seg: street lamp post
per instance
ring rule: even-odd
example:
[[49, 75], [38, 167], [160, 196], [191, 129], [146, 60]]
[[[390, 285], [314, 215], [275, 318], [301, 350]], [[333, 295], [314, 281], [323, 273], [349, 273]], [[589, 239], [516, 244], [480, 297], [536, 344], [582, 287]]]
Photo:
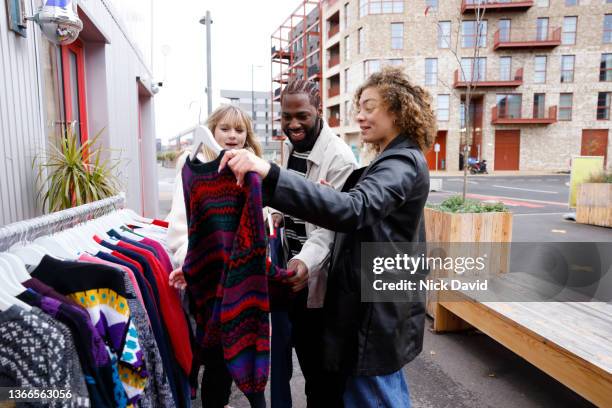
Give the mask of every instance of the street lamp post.
[[206, 26], [206, 50], [207, 56], [206, 60], [207, 64], [207, 86], [206, 90], [207, 96], [207, 105], [208, 115], [212, 114], [212, 90], [211, 67], [211, 27], [212, 21], [210, 11], [207, 10], [205, 17], [202, 17], [199, 22]]
[[[256, 112], [255, 105], [254, 86], [254, 69], [257, 68], [264, 68], [262, 67], [264, 66], [251, 64], [251, 100], [252, 120], [255, 127], [256, 125]], [[266, 136], [266, 144], [267, 142], [267, 134]]]

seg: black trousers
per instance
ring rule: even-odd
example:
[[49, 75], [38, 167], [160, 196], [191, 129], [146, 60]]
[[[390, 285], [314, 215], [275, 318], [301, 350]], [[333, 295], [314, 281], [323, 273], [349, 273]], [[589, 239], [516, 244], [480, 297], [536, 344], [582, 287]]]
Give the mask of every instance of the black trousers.
[[306, 288], [297, 294], [290, 307], [289, 313], [292, 329], [292, 340], [305, 381], [305, 391], [308, 408], [343, 408], [342, 398], [345, 386], [346, 377], [342, 375], [325, 371], [323, 367], [323, 340], [322, 336], [324, 325], [324, 309], [307, 309], [307, 303], [308, 289]]
[[[227, 368], [223, 355], [222, 349], [220, 348], [209, 349], [202, 352], [202, 359], [204, 370], [201, 386], [201, 399], [203, 408], [222, 408], [229, 403], [230, 394], [233, 380]], [[253, 394], [245, 394], [249, 401], [251, 408], [266, 408], [264, 392]]]

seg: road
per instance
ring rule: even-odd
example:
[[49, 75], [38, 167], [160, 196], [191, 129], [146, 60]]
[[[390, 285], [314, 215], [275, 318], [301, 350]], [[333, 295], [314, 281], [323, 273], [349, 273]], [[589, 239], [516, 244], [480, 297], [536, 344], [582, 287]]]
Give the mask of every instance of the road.
[[[569, 187], [569, 175], [531, 176], [477, 176], [469, 176], [468, 183], [468, 197], [481, 200], [503, 201], [513, 214], [513, 242], [541, 242], [570, 241], [583, 242], [587, 241], [598, 242], [607, 242], [612, 241], [612, 229], [580, 224], [562, 219], [570, 211], [568, 207]], [[438, 203], [455, 194], [461, 193], [463, 186], [463, 179], [459, 177], [435, 177], [442, 178], [443, 186], [442, 191], [430, 193], [428, 203]]]

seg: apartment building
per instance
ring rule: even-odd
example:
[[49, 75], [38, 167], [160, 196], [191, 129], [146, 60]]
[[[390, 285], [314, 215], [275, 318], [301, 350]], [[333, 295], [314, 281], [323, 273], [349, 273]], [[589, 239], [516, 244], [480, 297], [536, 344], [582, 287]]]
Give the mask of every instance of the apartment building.
[[[352, 97], [356, 88], [366, 77], [386, 64], [403, 66], [414, 82], [425, 87], [431, 93], [438, 120], [438, 159], [433, 151], [428, 154], [430, 169], [457, 170], [460, 166], [460, 153], [466, 130], [462, 106], [469, 78], [474, 86], [470, 110], [473, 126], [470, 156], [487, 160], [492, 170], [568, 170], [573, 155], [602, 155], [609, 159], [611, 152], [609, 137], [612, 93], [612, 0], [337, 0], [325, 3], [323, 10], [323, 92], [325, 113], [330, 126], [351, 145], [364, 164], [370, 156], [359, 140], [359, 130], [351, 115]], [[477, 7], [484, 13], [478, 30], [475, 14]], [[476, 44], [479, 48], [478, 60], [473, 59]]]
[[[285, 85], [294, 79], [301, 79], [306, 78], [320, 83], [323, 70], [322, 33], [323, 27], [321, 17], [324, 3], [319, 0], [302, 0], [296, 8], [271, 35], [271, 65], [272, 99], [273, 103], [270, 115], [272, 138], [282, 143], [285, 139], [280, 126], [280, 94]], [[331, 29], [338, 31], [339, 27]]]

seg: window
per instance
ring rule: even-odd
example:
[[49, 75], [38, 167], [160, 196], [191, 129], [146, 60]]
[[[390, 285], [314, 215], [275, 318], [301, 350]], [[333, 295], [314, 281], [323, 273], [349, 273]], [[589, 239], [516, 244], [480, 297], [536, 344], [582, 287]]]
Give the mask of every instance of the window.
[[576, 43], [577, 19], [574, 15], [569, 17], [564, 17], [562, 35], [562, 44], [567, 45], [572, 45]]
[[345, 61], [348, 61], [350, 58], [350, 45], [349, 36], [345, 36], [344, 39], [344, 52], [345, 50], [344, 57]]
[[350, 75], [349, 77], [350, 72], [350, 68], [346, 68], [344, 71], [344, 93], [348, 93], [352, 90], [350, 86]]
[[380, 60], [368, 60], [364, 61], [364, 79], [366, 79], [373, 73], [380, 71], [381, 67]]
[[547, 60], [547, 56], [535, 56], [534, 77], [534, 83], [545, 83], [546, 81]]
[[601, 59], [599, 81], [612, 81], [612, 54], [602, 54]]
[[348, 101], [344, 101], [344, 119], [343, 124], [344, 126], [348, 126], [350, 123], [351, 112], [350, 111], [350, 101], [346, 100]]
[[450, 95], [446, 94], [441, 94], [437, 96], [437, 121], [449, 121], [450, 105]]
[[558, 120], [567, 121], [573, 120], [572, 119], [573, 95], [572, 93], [560, 93], [559, 105]]
[[425, 85], [430, 85], [434, 86], [437, 85], [438, 69], [438, 58], [426, 58], [425, 61]]
[[362, 52], [362, 48], [365, 43], [365, 36], [363, 28], [359, 28], [358, 31], [358, 54], [361, 54]]
[[511, 20], [509, 19], [500, 19], [498, 23], [499, 35], [499, 41], [502, 42], [509, 42], [510, 40], [511, 24]]
[[473, 82], [484, 81], [486, 80], [486, 57], [480, 57], [475, 59], [473, 58], [461, 58], [462, 77], [462, 81], [466, 82], [473, 81]]
[[403, 49], [403, 35], [404, 27], [403, 23], [391, 23], [391, 49], [396, 50]]
[[343, 20], [344, 22], [344, 28], [346, 29], [349, 27], [350, 23], [350, 5], [349, 3], [345, 3], [343, 8], [344, 14]]
[[537, 20], [536, 33], [536, 40], [539, 41], [544, 41], [548, 40], [548, 18], [538, 18]]
[[612, 97], [612, 92], [599, 92], [597, 102], [597, 120], [610, 120], [610, 109]]
[[512, 58], [510, 57], [501, 57], [500, 60], [499, 64], [500, 68], [500, 76], [499, 80], [502, 81], [511, 81], [512, 79]]
[[438, 0], [426, 0], [426, 7], [430, 8], [429, 9], [429, 11], [437, 11], [438, 7]]
[[487, 21], [481, 21], [479, 28], [476, 21], [462, 21], [461, 31], [462, 39], [461, 37], [462, 47], [467, 48], [472, 48], [476, 45], [477, 37], [478, 39], [478, 47], [486, 47], [487, 27]]
[[536, 93], [535, 95], [534, 93], [533, 108], [533, 118], [544, 118], [545, 116], [545, 94], [543, 93]]
[[84, 53], [83, 46], [80, 41], [76, 41], [71, 44], [66, 46], [61, 46], [61, 73], [63, 88], [63, 96], [64, 118], [67, 125], [73, 125], [73, 129], [79, 141], [83, 144], [88, 138], [87, 113], [86, 105], [85, 84]]
[[549, 7], [549, 0], [537, 0], [537, 6], [540, 7]]
[[562, 83], [573, 82], [574, 78], [574, 69], [575, 55], [563, 55], [561, 63], [561, 78], [560, 80]]
[[520, 118], [521, 114], [522, 96], [519, 94], [497, 94], [497, 101], [498, 117], [503, 118]]
[[612, 43], [612, 14], [606, 14], [604, 18], [603, 37], [603, 42], [606, 43]]
[[578, 5], [579, 0], [565, 0], [565, 5], [568, 6], [574, 6]]
[[438, 48], [449, 48], [451, 41], [451, 21], [440, 21], [438, 24]]
[[370, 14], [380, 14], [403, 13], [404, 11], [404, 0], [360, 0], [359, 5], [359, 16], [363, 17]]

